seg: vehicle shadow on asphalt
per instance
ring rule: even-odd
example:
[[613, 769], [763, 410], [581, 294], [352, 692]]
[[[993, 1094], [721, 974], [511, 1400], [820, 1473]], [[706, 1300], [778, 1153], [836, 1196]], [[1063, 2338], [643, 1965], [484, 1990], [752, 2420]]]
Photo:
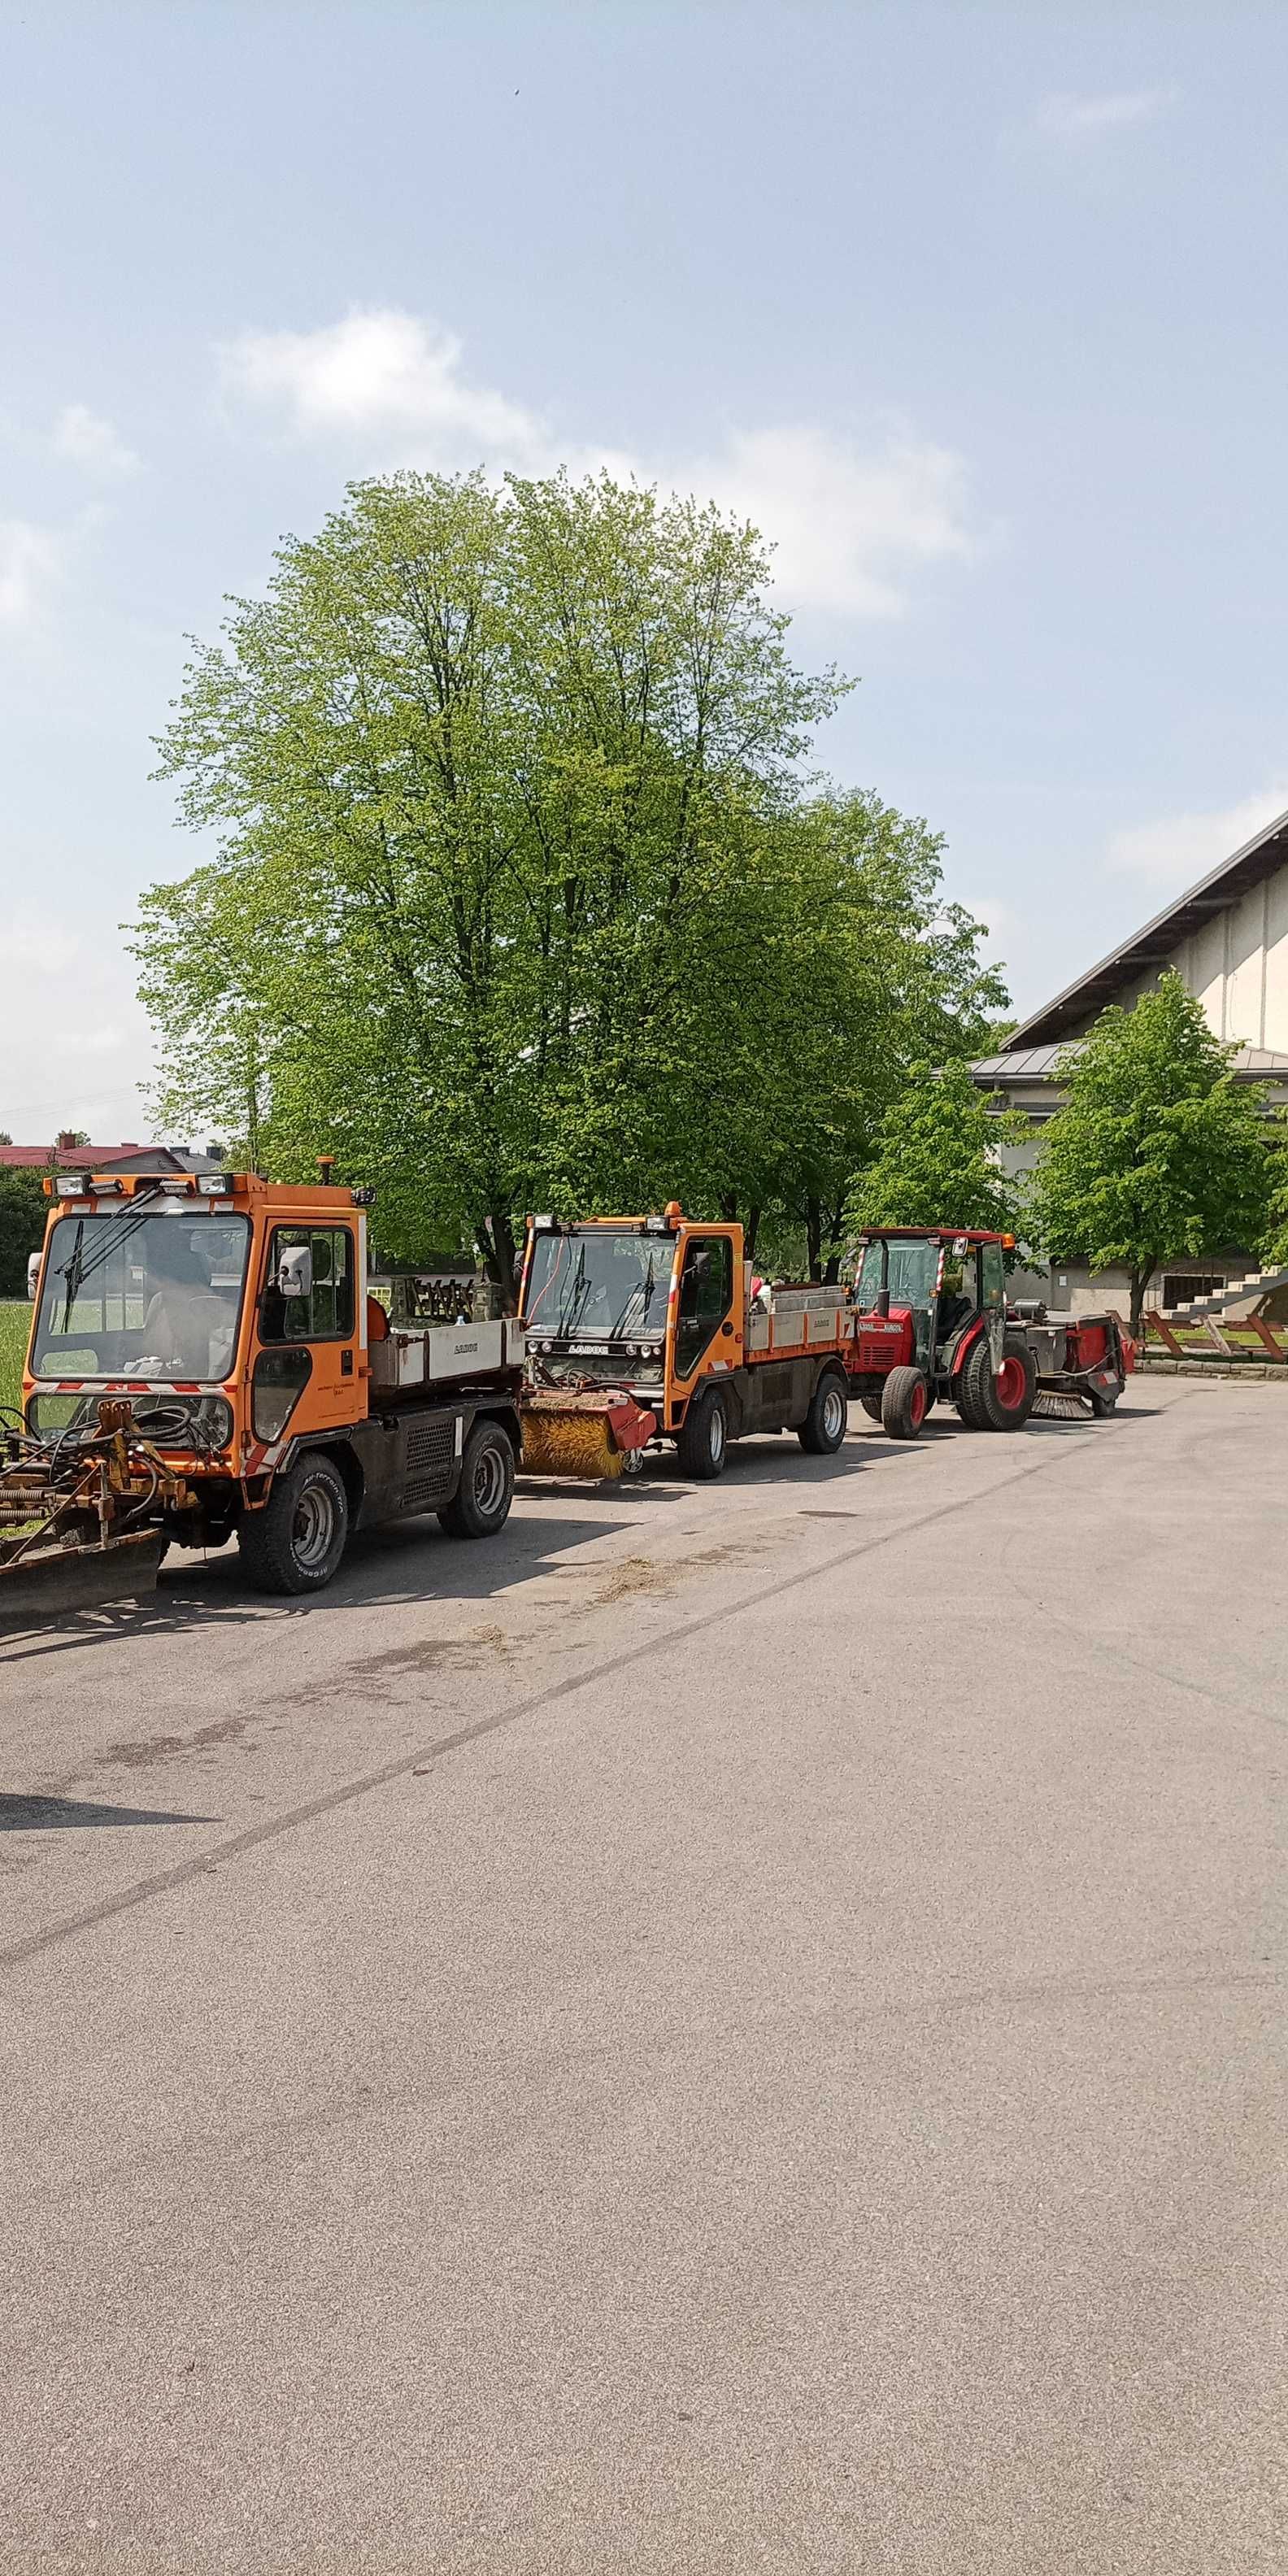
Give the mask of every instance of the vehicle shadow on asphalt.
[[27, 1625], [0, 1638], [0, 1675], [19, 1663], [103, 1641], [235, 1627], [251, 1623], [323, 1616], [357, 1608], [395, 1608], [422, 1600], [474, 1602], [547, 1573], [567, 1551], [628, 1529], [632, 1524], [609, 1512], [590, 1509], [579, 1517], [515, 1516], [497, 1539], [470, 1545], [449, 1539], [431, 1518], [410, 1519], [355, 1536], [338, 1575], [322, 1593], [298, 1599], [259, 1594], [248, 1587], [235, 1542], [203, 1559], [174, 1552], [161, 1571], [156, 1592], [142, 1598]]
[[22, 1831], [52, 1831], [133, 1826], [185, 1826], [218, 1823], [222, 1819], [212, 1815], [149, 1810], [56, 1796], [0, 1792], [0, 1833]]

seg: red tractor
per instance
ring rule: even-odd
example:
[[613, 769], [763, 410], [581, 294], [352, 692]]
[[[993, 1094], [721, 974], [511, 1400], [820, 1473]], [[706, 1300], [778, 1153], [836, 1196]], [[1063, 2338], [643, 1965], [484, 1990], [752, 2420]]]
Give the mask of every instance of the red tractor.
[[1014, 1238], [984, 1231], [904, 1228], [868, 1229], [854, 1283], [854, 1341], [846, 1364], [853, 1393], [892, 1438], [915, 1439], [935, 1401], [951, 1402], [968, 1429], [1006, 1431], [1023, 1427], [1039, 1395], [1062, 1399], [1052, 1410], [1065, 1410], [1069, 1399], [1082, 1398], [1097, 1416], [1113, 1411], [1135, 1357], [1115, 1315], [1052, 1319], [1036, 1307], [1025, 1314], [1007, 1308], [1004, 1257]]

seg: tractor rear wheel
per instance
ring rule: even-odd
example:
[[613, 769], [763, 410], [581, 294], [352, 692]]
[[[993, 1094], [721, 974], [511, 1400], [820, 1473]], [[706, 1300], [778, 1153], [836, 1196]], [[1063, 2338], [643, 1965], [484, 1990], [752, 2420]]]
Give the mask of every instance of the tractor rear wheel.
[[926, 1381], [921, 1371], [909, 1366], [899, 1366], [890, 1373], [883, 1392], [881, 1408], [881, 1419], [887, 1435], [893, 1439], [910, 1440], [918, 1437], [925, 1419], [927, 1391]]
[[676, 1440], [677, 1457], [682, 1474], [699, 1481], [713, 1481], [722, 1474], [727, 1460], [728, 1431], [724, 1400], [718, 1389], [711, 1390], [691, 1400]]
[[1036, 1368], [1029, 1346], [1016, 1335], [1005, 1335], [1001, 1369], [994, 1373], [988, 1337], [982, 1333], [970, 1350], [962, 1371], [958, 1406], [963, 1420], [972, 1430], [1009, 1431], [1021, 1428], [1029, 1419], [1036, 1391]]
[[263, 1509], [245, 1514], [239, 1524], [239, 1552], [255, 1587], [271, 1593], [296, 1595], [324, 1588], [338, 1568], [348, 1536], [349, 1508], [343, 1481], [334, 1463], [324, 1454], [306, 1454], [290, 1471], [276, 1478]]
[[844, 1377], [838, 1370], [825, 1370], [820, 1375], [815, 1386], [807, 1415], [797, 1434], [801, 1446], [808, 1454], [833, 1455], [842, 1447], [848, 1424], [848, 1387]]

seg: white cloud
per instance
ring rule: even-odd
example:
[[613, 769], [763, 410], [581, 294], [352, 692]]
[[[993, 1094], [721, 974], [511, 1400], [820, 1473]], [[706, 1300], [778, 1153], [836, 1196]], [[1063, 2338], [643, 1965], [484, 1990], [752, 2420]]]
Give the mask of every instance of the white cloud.
[[136, 472], [140, 459], [119, 437], [112, 423], [80, 403], [67, 405], [59, 414], [54, 426], [53, 443], [55, 453], [97, 479], [117, 479]]
[[698, 465], [684, 479], [752, 520], [775, 545], [774, 566], [777, 581], [800, 604], [851, 614], [884, 617], [902, 614], [907, 602], [901, 574], [910, 563], [968, 557], [975, 549], [966, 522], [964, 464], [953, 452], [909, 437], [894, 437], [873, 454], [824, 430], [804, 424], [733, 435], [726, 452]]
[[717, 452], [698, 459], [643, 457], [560, 439], [538, 412], [469, 377], [457, 337], [403, 311], [359, 312], [311, 332], [249, 332], [220, 348], [224, 390], [298, 440], [328, 440], [366, 471], [405, 465], [446, 470], [474, 465], [544, 474], [564, 462], [575, 475], [606, 468], [619, 476], [706, 495], [752, 519], [775, 544], [775, 578], [794, 603], [865, 616], [897, 616], [907, 604], [902, 575], [912, 565], [970, 556], [976, 548], [968, 525], [965, 464], [954, 452], [899, 431], [870, 448], [809, 422], [733, 432]]
[[19, 518], [0, 520], [0, 627], [25, 628], [36, 621], [63, 579], [72, 540], [66, 533]]
[[310, 333], [251, 332], [220, 348], [224, 384], [234, 393], [277, 410], [288, 430], [301, 437], [367, 432], [401, 451], [403, 461], [445, 465], [501, 459], [513, 464], [544, 462], [547, 444], [535, 415], [488, 388], [472, 385], [463, 373], [461, 343], [454, 337], [405, 312], [362, 311]]
[[1177, 93], [1174, 87], [1134, 91], [1087, 94], [1064, 92], [1050, 94], [1039, 104], [1034, 121], [1039, 132], [1066, 142], [1074, 142], [1109, 132], [1154, 122], [1175, 104]]
[[1288, 808], [1288, 780], [1281, 779], [1227, 808], [1210, 812], [1191, 812], [1117, 831], [1109, 840], [1110, 865], [1123, 872], [1136, 874], [1164, 889], [1179, 891], [1202, 878]]

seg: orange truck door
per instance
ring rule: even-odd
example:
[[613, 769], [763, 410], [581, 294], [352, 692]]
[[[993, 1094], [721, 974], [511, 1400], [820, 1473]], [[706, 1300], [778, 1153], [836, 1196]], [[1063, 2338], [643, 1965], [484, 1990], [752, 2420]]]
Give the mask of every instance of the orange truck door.
[[672, 1374], [677, 1394], [685, 1397], [698, 1377], [741, 1366], [743, 1357], [741, 1300], [742, 1264], [730, 1232], [693, 1232], [686, 1236], [675, 1300]]
[[[366, 1384], [359, 1371], [355, 1228], [350, 1223], [280, 1224], [269, 1228], [257, 1319], [259, 1346], [252, 1379], [252, 1418], [256, 1437], [262, 1440], [351, 1424], [366, 1412]], [[280, 1285], [284, 1252], [307, 1250], [312, 1277], [307, 1295], [283, 1295]]]

